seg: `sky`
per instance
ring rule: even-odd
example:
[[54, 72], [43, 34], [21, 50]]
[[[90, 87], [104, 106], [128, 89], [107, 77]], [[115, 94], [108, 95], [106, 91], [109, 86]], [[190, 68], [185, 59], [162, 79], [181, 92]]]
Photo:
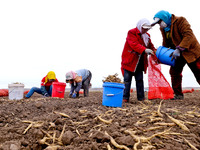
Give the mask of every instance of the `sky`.
[[[49, 71], [54, 71], [58, 80], [65, 83], [65, 75], [67, 71], [82, 69], [89, 69], [92, 73], [92, 87], [102, 87], [102, 80], [109, 75], [117, 73], [122, 80], [121, 69], [121, 57], [128, 30], [135, 28], [138, 21], [143, 18], [147, 18], [151, 22], [153, 22], [153, 17], [159, 10], [166, 10], [177, 16], [184, 16], [189, 22], [198, 40], [200, 40], [199, 13], [200, 15], [199, 3], [195, 0], [176, 0], [178, 1], [170, 0], [166, 1], [154, 0], [150, 1], [146, 0], [82, 0], [0, 0], [0, 45], [1, 57], [0, 61], [1, 65], [0, 84], [0, 88], [8, 88], [8, 84], [19, 82], [24, 84], [26, 89], [34, 86], [39, 87], [42, 79]], [[199, 87], [190, 69], [185, 65], [183, 73], [183, 87]], [[162, 45], [162, 38], [157, 24], [156, 26], [149, 31], [154, 46], [158, 47]], [[162, 72], [170, 84], [169, 66], [162, 65]], [[145, 87], [148, 87], [148, 75], [144, 74], [144, 81]], [[132, 87], [135, 87], [135, 82], [133, 79]]]

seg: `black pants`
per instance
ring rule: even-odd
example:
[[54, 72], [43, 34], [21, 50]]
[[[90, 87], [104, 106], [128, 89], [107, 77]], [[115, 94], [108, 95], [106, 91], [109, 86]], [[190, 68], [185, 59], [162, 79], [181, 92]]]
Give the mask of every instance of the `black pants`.
[[136, 85], [137, 95], [137, 99], [139, 100], [143, 100], [145, 99], [144, 92], [143, 74], [143, 71], [139, 70], [135, 70], [137, 71], [134, 73], [124, 69], [124, 81], [125, 87], [123, 95], [123, 99], [125, 99], [129, 101], [130, 95], [131, 84], [132, 80], [132, 76], [135, 76]]
[[175, 66], [170, 68], [171, 81], [173, 90], [174, 90], [175, 95], [183, 95], [182, 90], [182, 72], [185, 65], [187, 64], [188, 66], [191, 70], [195, 77], [197, 82], [200, 84], [200, 58], [196, 60], [197, 61], [191, 63], [187, 63], [183, 56], [181, 55], [176, 61]]

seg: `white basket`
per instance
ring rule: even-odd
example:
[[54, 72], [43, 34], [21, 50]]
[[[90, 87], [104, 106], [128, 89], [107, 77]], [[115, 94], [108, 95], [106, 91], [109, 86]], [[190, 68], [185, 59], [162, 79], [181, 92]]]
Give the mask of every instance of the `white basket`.
[[8, 85], [9, 91], [9, 99], [12, 100], [18, 100], [23, 99], [24, 93], [24, 84], [10, 84]]

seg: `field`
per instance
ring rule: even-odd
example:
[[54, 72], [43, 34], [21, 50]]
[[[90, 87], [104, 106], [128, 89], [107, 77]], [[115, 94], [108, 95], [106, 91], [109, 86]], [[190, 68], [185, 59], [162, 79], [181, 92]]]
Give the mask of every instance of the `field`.
[[80, 98], [74, 99], [67, 97], [68, 93], [66, 92], [64, 99], [56, 98], [43, 98], [42, 96], [35, 94], [29, 99], [15, 100], [8, 100], [8, 97], [0, 97], [0, 150], [58, 150], [117, 150], [121, 149], [130, 150], [151, 150], [196, 150], [200, 149], [200, 91], [196, 90], [193, 92], [184, 94], [185, 100], [161, 100], [157, 99], [153, 100], [146, 100], [141, 102], [136, 100], [136, 94], [134, 90], [131, 94], [130, 103], [123, 103], [122, 108], [107, 107], [102, 105], [102, 91], [91, 91], [89, 97], [84, 97], [80, 94]]

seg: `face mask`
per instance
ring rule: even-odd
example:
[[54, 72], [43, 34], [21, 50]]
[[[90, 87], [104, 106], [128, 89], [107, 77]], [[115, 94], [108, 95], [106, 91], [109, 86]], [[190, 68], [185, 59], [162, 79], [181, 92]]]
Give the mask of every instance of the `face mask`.
[[161, 21], [160, 26], [162, 28], [168, 27], [167, 26], [167, 24], [163, 21]]

